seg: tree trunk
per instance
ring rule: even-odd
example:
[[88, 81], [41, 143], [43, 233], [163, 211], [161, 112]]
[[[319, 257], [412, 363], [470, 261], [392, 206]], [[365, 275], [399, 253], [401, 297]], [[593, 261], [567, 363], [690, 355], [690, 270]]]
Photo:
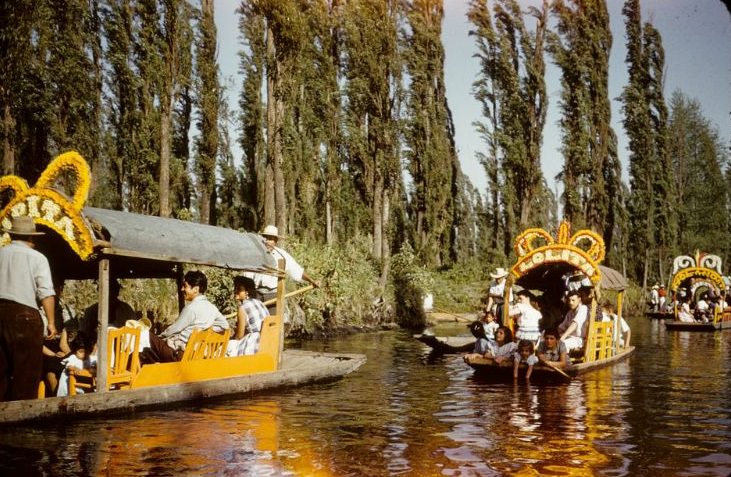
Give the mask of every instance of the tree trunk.
[[15, 174], [15, 150], [12, 138], [14, 136], [15, 128], [15, 122], [11, 112], [9, 104], [5, 104], [3, 114], [3, 128], [4, 132], [3, 145], [3, 175]]

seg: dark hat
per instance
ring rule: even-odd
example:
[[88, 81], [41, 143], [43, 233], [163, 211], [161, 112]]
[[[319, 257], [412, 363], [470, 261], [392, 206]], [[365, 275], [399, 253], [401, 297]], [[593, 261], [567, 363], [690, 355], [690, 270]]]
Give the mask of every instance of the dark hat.
[[11, 235], [20, 236], [32, 236], [45, 235], [45, 233], [37, 231], [33, 219], [29, 216], [11, 217], [11, 227], [8, 229], [3, 227], [3, 230]]

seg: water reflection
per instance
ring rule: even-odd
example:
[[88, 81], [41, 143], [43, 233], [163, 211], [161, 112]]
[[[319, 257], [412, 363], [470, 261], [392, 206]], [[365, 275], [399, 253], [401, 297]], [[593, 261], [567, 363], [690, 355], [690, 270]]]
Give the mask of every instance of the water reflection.
[[660, 321], [631, 320], [637, 353], [629, 360], [562, 384], [537, 386], [523, 383], [492, 383], [477, 379], [459, 356], [436, 356], [406, 333], [389, 332], [290, 345], [325, 351], [364, 352], [369, 360], [358, 372], [339, 381], [296, 388], [243, 399], [143, 413], [119, 419], [82, 421], [61, 426], [11, 428], [0, 430], [0, 475], [200, 475], [345, 476], [652, 475], [728, 475], [731, 470], [731, 333], [667, 333]]

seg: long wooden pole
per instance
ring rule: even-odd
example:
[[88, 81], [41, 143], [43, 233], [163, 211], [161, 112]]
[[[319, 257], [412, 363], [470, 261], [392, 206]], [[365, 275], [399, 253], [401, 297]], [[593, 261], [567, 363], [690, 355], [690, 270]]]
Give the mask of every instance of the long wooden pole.
[[560, 374], [564, 376], [570, 380], [573, 379], [569, 375], [562, 370], [556, 366], [547, 361], [540, 361]]
[[470, 322], [474, 321], [470, 319], [445, 310], [441, 309], [437, 307], [433, 307], [433, 309], [441, 313], [443, 313], [454, 317], [458, 320], [461, 320], [465, 322]]

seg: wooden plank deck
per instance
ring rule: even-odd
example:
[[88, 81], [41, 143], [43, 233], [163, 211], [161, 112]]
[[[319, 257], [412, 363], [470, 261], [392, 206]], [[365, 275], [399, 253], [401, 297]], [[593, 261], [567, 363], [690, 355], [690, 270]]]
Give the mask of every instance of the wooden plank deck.
[[279, 371], [251, 374], [226, 378], [153, 387], [86, 394], [73, 396], [31, 400], [0, 402], [0, 425], [31, 421], [76, 418], [86, 416], [106, 414], [122, 414], [137, 410], [159, 407], [187, 401], [196, 401], [224, 396], [237, 397], [270, 389], [294, 386], [340, 378], [354, 371], [366, 361], [365, 355], [356, 354], [340, 354], [311, 352], [299, 350], [284, 350], [283, 366]]

